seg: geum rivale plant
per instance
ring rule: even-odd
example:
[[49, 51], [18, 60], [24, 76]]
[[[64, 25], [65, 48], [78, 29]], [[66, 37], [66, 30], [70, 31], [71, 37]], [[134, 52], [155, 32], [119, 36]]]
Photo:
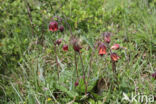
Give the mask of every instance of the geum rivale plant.
[[[83, 48], [79, 41], [78, 37], [74, 36], [73, 35], [71, 31], [71, 34], [70, 43], [74, 51], [74, 57], [75, 69], [77, 78], [74, 84], [75, 88], [76, 87], [80, 84], [79, 83], [80, 78], [82, 78], [84, 82], [85, 88], [85, 92], [83, 93], [87, 94], [88, 92], [88, 87], [89, 75], [86, 75], [86, 71], [84, 65], [82, 57], [81, 49]], [[116, 65], [120, 57], [118, 56], [116, 52], [112, 52], [115, 50], [117, 50], [121, 48], [119, 44], [116, 43], [112, 46], [110, 46], [111, 41], [112, 33], [108, 32], [104, 32], [102, 35], [102, 40], [98, 41], [98, 43], [97, 47], [98, 53], [100, 57], [107, 58], [102, 56], [109, 54], [106, 56], [110, 55], [111, 62], [112, 66], [112, 70], [115, 75], [117, 74], [116, 67]], [[57, 57], [58, 57], [57, 52], [57, 45], [58, 47], [61, 43], [63, 39], [57, 39], [57, 35], [58, 29], [61, 32], [65, 31], [64, 30], [64, 28], [62, 24], [59, 28], [58, 26], [58, 22], [54, 21], [51, 21], [49, 25], [49, 30], [53, 32], [54, 34], [55, 39], [53, 40], [55, 56], [55, 60], [57, 65], [57, 70], [58, 78], [59, 80], [59, 65]], [[83, 77], [80, 76], [78, 68], [78, 61], [77, 54], [80, 58], [80, 62], [82, 66]], [[101, 88], [103, 88], [99, 86], [103, 85], [99, 83], [103, 82], [104, 84], [104, 79], [102, 78], [98, 80], [96, 81], [98, 81], [96, 86], [96, 90], [102, 91], [98, 89]], [[63, 51], [67, 52], [69, 47], [67, 44], [64, 44], [62, 48]], [[92, 60], [93, 55], [89, 58], [91, 58], [91, 62]], [[93, 52], [94, 54], [96, 53], [94, 52]], [[107, 62], [102, 62], [105, 63]], [[93, 88], [95, 88], [94, 86]]]
[[[51, 22], [49, 24], [49, 31], [50, 31], [54, 34], [52, 35], [53, 37], [54, 51], [55, 55], [55, 59], [57, 66], [57, 75], [59, 80], [59, 65], [57, 57], [58, 57], [57, 53], [58, 51], [57, 50], [57, 46], [59, 46], [62, 42], [63, 39], [58, 39], [58, 35], [57, 32], [63, 32], [64, 31], [64, 27], [62, 24], [59, 28], [58, 23], [58, 22], [53, 19], [55, 18], [52, 18]], [[68, 50], [68, 46], [66, 45], [67, 46], [63, 46], [63, 50], [66, 51]]]

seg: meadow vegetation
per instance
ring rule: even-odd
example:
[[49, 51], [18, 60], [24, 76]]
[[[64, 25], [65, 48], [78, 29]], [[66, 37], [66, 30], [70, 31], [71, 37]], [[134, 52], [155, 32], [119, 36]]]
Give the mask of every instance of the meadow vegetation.
[[145, 95], [153, 95], [156, 100], [156, 0], [0, 0], [0, 104], [17, 104], [21, 103], [28, 104], [86, 104], [126, 104], [130, 102], [126, 101], [122, 101], [123, 93], [130, 97], [132, 93], [141, 93]]

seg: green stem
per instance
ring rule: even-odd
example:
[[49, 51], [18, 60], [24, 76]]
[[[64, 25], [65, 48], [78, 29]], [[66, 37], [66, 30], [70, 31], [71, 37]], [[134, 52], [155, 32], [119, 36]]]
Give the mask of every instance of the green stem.
[[75, 53], [75, 58], [74, 56], [75, 61], [75, 65], [77, 77], [78, 79], [78, 73], [77, 62], [76, 51]]
[[87, 94], [87, 84], [86, 80], [85, 71], [82, 58], [80, 52], [79, 54], [82, 66], [84, 79], [85, 87], [85, 94]]
[[57, 66], [57, 74], [59, 80], [59, 66], [57, 58], [57, 54], [56, 45], [54, 42], [54, 49], [55, 55], [55, 59]]

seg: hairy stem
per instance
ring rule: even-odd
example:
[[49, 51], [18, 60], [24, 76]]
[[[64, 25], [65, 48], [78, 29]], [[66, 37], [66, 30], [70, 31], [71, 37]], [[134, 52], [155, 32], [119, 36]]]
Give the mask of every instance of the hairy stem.
[[86, 84], [87, 82], [87, 87], [88, 85], [88, 81], [90, 77], [90, 75], [92, 71], [92, 64], [94, 52], [92, 52], [89, 64], [89, 68], [87, 81]]
[[80, 52], [79, 54], [82, 66], [83, 73], [85, 86], [85, 94], [87, 94], [87, 83], [85, 73], [85, 71], [82, 58]]
[[78, 73], [77, 62], [76, 51], [74, 56], [76, 57], [74, 57], [75, 61], [75, 66], [77, 77], [78, 79]]
[[55, 59], [57, 66], [57, 74], [59, 80], [59, 65], [58, 61], [57, 56], [56, 44], [54, 42], [54, 49], [55, 55]]
[[116, 72], [116, 64], [113, 60], [112, 62], [112, 69], [115, 74]]

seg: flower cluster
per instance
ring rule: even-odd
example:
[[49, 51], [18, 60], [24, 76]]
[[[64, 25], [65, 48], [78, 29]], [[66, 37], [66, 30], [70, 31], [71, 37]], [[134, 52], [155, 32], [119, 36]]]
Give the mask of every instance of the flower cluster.
[[[105, 55], [107, 52], [106, 50], [107, 50], [107, 48], [106, 45], [109, 46], [109, 43], [111, 42], [111, 36], [112, 34], [110, 32], [104, 32], [102, 35], [103, 35], [104, 38], [104, 42], [100, 42], [100, 44], [98, 48], [99, 48], [99, 54], [101, 56]], [[116, 61], [118, 61], [119, 58], [119, 56], [117, 55], [117, 53], [112, 53], [112, 50], [117, 50], [120, 49], [120, 45], [119, 44], [115, 44], [113, 46], [111, 46], [111, 48], [110, 48], [110, 56], [112, 61], [116, 62]], [[107, 44], [105, 45], [105, 44]]]
[[55, 21], [51, 21], [53, 22], [50, 22], [49, 26], [49, 30], [53, 32], [59, 31], [58, 30], [59, 28], [60, 32], [63, 32], [64, 30], [64, 26], [61, 25], [58, 29], [58, 23]]
[[[65, 31], [64, 30], [64, 26], [62, 24], [58, 29], [58, 23], [55, 21], [53, 21], [49, 23], [49, 31], [55, 32], [59, 30], [61, 32]], [[62, 39], [57, 39], [54, 44], [56, 45], [60, 45], [62, 43]], [[64, 44], [62, 48], [63, 50], [64, 51], [68, 51], [68, 45], [66, 44], [65, 45]]]
[[[112, 33], [108, 32], [105, 32], [101, 35], [103, 35], [103, 41], [99, 42], [98, 43], [98, 53], [101, 57], [107, 54], [107, 51], [109, 51], [110, 57], [112, 61], [112, 68], [115, 73], [116, 71], [116, 67], [115, 63], [119, 60], [119, 55], [118, 57], [117, 53], [111, 51], [117, 50], [121, 48], [119, 44], [114, 44], [114, 45], [110, 47]], [[74, 56], [75, 62], [75, 67], [77, 75], [77, 79], [79, 77], [77, 62], [78, 62], [77, 59], [78, 61], [77, 55], [79, 55], [82, 66], [83, 74], [84, 78], [83, 78], [85, 85], [85, 94], [87, 91], [87, 83], [88, 83], [86, 79], [85, 70], [84, 66], [83, 65], [83, 60], [81, 56], [81, 52], [82, 46], [81, 46], [79, 41], [76, 37], [72, 35], [70, 38], [70, 42], [74, 51], [75, 51], [75, 58]], [[59, 28], [58, 25], [59, 24], [55, 21], [52, 21], [51, 23], [50, 21], [49, 27], [49, 31], [55, 32], [59, 30], [61, 32], [65, 31], [64, 30], [64, 28], [62, 24]], [[56, 39], [56, 41], [54, 43], [55, 46], [57, 46], [58, 46], [62, 43], [63, 39]], [[64, 51], [68, 51], [68, 47], [69, 48], [67, 44], [66, 44], [62, 45], [63, 52]], [[79, 81], [78, 79], [75, 83], [75, 87], [79, 85]], [[59, 64], [58, 65], [57, 56], [56, 58], [57, 68]], [[55, 51], [57, 54], [56, 47], [55, 47]], [[58, 79], [59, 77], [59, 70], [58, 72]], [[155, 77], [156, 77], [156, 75], [151, 75]]]

